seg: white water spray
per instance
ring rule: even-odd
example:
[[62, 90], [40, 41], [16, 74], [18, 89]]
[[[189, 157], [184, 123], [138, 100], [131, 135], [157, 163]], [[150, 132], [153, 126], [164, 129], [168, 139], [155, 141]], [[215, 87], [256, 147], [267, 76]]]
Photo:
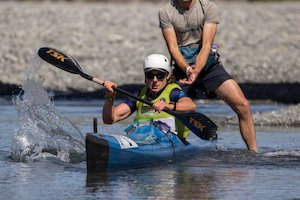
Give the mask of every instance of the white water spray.
[[22, 92], [13, 99], [15, 107], [17, 111], [19, 119], [19, 127], [16, 131], [12, 144], [11, 151], [11, 157], [17, 161], [31, 161], [42, 156], [40, 155], [45, 152], [49, 153], [66, 162], [77, 162], [83, 159], [85, 154], [84, 139], [79, 129], [55, 109], [53, 102], [53, 94], [46, 92], [43, 87], [44, 74], [47, 70], [48, 64], [44, 63], [40, 58], [36, 56], [30, 66], [26, 80], [22, 86]]

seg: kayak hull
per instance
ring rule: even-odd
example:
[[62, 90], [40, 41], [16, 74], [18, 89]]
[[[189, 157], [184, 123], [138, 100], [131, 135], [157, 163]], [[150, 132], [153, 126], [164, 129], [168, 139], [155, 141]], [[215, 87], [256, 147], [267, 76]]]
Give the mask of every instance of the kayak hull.
[[164, 133], [168, 139], [164, 141], [157, 141], [159, 143], [139, 145], [127, 136], [114, 134], [110, 134], [88, 133], [86, 136], [86, 148], [87, 172], [102, 172], [147, 167], [177, 161], [182, 161], [198, 155], [202, 151], [213, 146], [215, 146], [212, 141], [205, 141], [198, 138], [194, 141], [189, 142], [185, 144], [178, 137], [172, 133]]

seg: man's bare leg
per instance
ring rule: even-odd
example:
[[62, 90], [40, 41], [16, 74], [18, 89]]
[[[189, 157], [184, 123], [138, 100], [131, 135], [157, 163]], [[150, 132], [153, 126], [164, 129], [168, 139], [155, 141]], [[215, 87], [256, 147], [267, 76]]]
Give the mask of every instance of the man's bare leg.
[[241, 89], [235, 80], [231, 79], [224, 82], [219, 86], [215, 92], [222, 99], [235, 111], [238, 117], [239, 121], [239, 126], [242, 137], [246, 144], [249, 151], [252, 151], [257, 152], [256, 134], [255, 130], [254, 123], [250, 107], [248, 100], [245, 97]]

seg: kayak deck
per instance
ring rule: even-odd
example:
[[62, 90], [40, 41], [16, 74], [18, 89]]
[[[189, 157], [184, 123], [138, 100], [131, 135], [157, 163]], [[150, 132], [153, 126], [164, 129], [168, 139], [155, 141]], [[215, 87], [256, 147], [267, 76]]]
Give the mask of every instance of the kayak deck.
[[[138, 168], [152, 166], [170, 162], [186, 160], [196, 155], [204, 149], [212, 147], [212, 141], [205, 141], [198, 138], [194, 141], [190, 141], [185, 144], [176, 135], [171, 132], [162, 132], [159, 128], [151, 126], [152, 133], [146, 136], [139, 133], [134, 136], [130, 135], [110, 134], [88, 133], [86, 136], [86, 148], [87, 172], [102, 172]], [[139, 140], [141, 136], [144, 140]]]

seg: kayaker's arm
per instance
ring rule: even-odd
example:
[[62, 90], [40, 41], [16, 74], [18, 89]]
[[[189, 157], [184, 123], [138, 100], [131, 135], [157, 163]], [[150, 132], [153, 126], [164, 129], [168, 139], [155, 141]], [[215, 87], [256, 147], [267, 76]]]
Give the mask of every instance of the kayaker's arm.
[[176, 104], [176, 111], [182, 111], [191, 112], [195, 112], [196, 108], [196, 104], [193, 102], [191, 98], [187, 97], [183, 97], [181, 98], [180, 98], [178, 102]]
[[181, 111], [190, 112], [194, 112], [196, 108], [196, 104], [188, 97], [181, 97], [178, 102], [171, 103], [167, 103], [163, 101], [159, 101], [154, 104], [153, 107], [155, 110], [159, 112], [165, 109], [167, 110], [174, 111]]
[[112, 124], [116, 122], [120, 121], [130, 116], [131, 112], [131, 111], [128, 105], [124, 103], [122, 103], [117, 106], [115, 106], [113, 105], [113, 101], [106, 99], [104, 104], [102, 113], [103, 121], [106, 124]]
[[103, 108], [102, 114], [103, 122], [106, 124], [112, 124], [119, 121], [124, 119], [128, 117], [131, 113], [130, 107], [127, 104], [123, 103], [119, 104], [118, 106], [114, 106], [115, 92], [113, 89], [113, 87], [117, 87], [117, 84], [113, 82], [109, 81], [104, 81], [104, 85], [106, 89], [105, 102]]

